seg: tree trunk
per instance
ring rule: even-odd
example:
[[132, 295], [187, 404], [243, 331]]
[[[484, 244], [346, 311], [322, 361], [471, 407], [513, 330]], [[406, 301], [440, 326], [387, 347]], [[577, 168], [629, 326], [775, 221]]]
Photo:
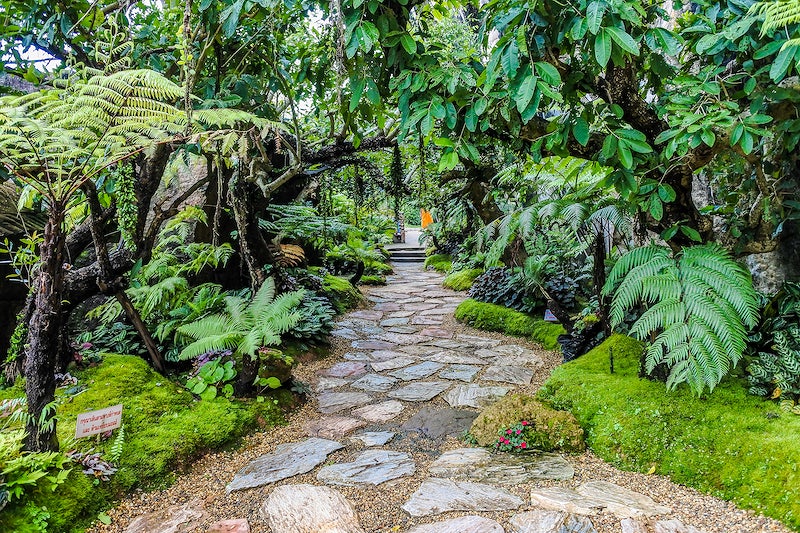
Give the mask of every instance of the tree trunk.
[[592, 246], [593, 262], [593, 283], [596, 296], [598, 300], [598, 309], [597, 314], [603, 326], [603, 330], [608, 337], [611, 333], [611, 328], [609, 319], [608, 306], [602, 291], [606, 281], [605, 261], [606, 255], [606, 246], [605, 242], [606, 234], [606, 229], [605, 224], [600, 223], [596, 229], [595, 239]]
[[63, 264], [64, 260], [65, 236], [62, 227], [64, 216], [64, 206], [57, 202], [52, 202], [40, 249], [40, 271], [34, 290], [35, 306], [29, 323], [28, 344], [25, 363], [26, 391], [29, 419], [26, 426], [27, 435], [25, 443], [26, 449], [33, 451], [58, 451], [55, 419], [41, 420], [43, 411], [54, 399], [56, 384], [54, 375], [56, 360], [59, 349], [59, 337], [62, 320], [62, 299], [64, 276]]

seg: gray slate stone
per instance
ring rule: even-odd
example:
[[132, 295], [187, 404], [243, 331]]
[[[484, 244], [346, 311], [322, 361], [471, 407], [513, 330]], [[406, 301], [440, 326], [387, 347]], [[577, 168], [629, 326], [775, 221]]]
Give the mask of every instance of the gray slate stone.
[[443, 368], [444, 365], [431, 361], [426, 361], [421, 363], [390, 372], [389, 374], [404, 381], [423, 379], [433, 374]]
[[332, 367], [320, 372], [321, 376], [337, 378], [357, 377], [367, 373], [367, 367], [364, 362], [350, 361], [335, 363]]
[[530, 370], [522, 366], [510, 366], [493, 365], [487, 368], [480, 380], [493, 381], [524, 385], [530, 384], [534, 373]]
[[405, 408], [403, 404], [396, 400], [389, 400], [376, 404], [368, 405], [355, 410], [351, 414], [362, 418], [368, 421], [376, 423], [384, 423], [394, 418], [402, 412]]
[[370, 365], [374, 371], [378, 372], [405, 367], [415, 362], [414, 358], [404, 356], [402, 357], [398, 357], [384, 361], [374, 362]]
[[273, 533], [364, 533], [352, 504], [339, 492], [329, 487], [299, 484], [297, 485], [285, 485], [275, 488], [261, 507], [261, 513], [267, 522]]
[[[407, 325], [409, 321], [409, 317], [395, 317], [391, 318], [388, 318], [380, 322], [381, 327], [387, 327], [400, 326]], [[405, 312], [401, 311], [400, 313], [412, 313], [408, 311]]]
[[379, 340], [367, 339], [369, 340], [356, 340], [351, 343], [352, 347], [361, 350], [390, 350], [396, 347], [395, 343]]
[[345, 385], [350, 381], [340, 378], [320, 377], [315, 387], [315, 392], [322, 392], [336, 388]]
[[261, 486], [307, 472], [323, 462], [329, 454], [344, 447], [339, 442], [313, 437], [304, 441], [278, 445], [273, 452], [263, 455], [250, 463], [240, 470], [226, 488], [227, 493], [238, 490]]
[[407, 512], [412, 516], [425, 516], [452, 511], [490, 511], [511, 510], [519, 508], [524, 503], [522, 499], [505, 490], [484, 484], [468, 482], [458, 482], [444, 479], [432, 478], [423, 482], [419, 488], [402, 507]]
[[504, 529], [497, 521], [475, 515], [469, 515], [463, 517], [417, 526], [408, 531], [407, 533], [504, 533]]
[[389, 431], [368, 431], [352, 436], [350, 440], [362, 442], [365, 446], [382, 446], [391, 440], [396, 434], [396, 433]]
[[423, 357], [427, 360], [434, 361], [441, 363], [471, 365], [481, 365], [485, 364], [485, 361], [477, 357], [462, 352], [449, 350], [447, 351], [441, 351], [430, 354]]
[[135, 518], [124, 531], [124, 533], [182, 533], [195, 529], [207, 513], [203, 509], [203, 502], [197, 498], [185, 504], [173, 506], [144, 514]]
[[517, 454], [493, 453], [483, 448], [463, 448], [445, 452], [427, 468], [430, 474], [439, 477], [479, 481], [500, 484], [517, 485], [537, 479], [565, 480], [574, 477], [574, 469], [561, 455], [548, 453], [529, 453]]
[[331, 331], [331, 335], [349, 340], [357, 340], [359, 337], [357, 333], [353, 330], [349, 328], [343, 328], [339, 328]]
[[480, 371], [481, 367], [476, 365], [453, 364], [440, 372], [439, 377], [447, 379], [458, 380], [467, 382], [471, 382], [475, 375]]
[[514, 515], [509, 522], [512, 528], [511, 533], [598, 533], [591, 521], [586, 517], [555, 511], [535, 510]]
[[474, 384], [468, 385], [457, 385], [443, 397], [452, 407], [470, 407], [479, 408], [493, 402], [507, 393], [509, 389], [505, 387], [495, 386], [482, 386]]
[[422, 381], [418, 382], [413, 382], [399, 389], [390, 392], [388, 396], [407, 401], [429, 401], [446, 390], [450, 386], [450, 382], [442, 381], [431, 381], [427, 382]]
[[334, 439], [341, 437], [354, 430], [366, 425], [365, 421], [356, 418], [333, 415], [329, 415], [324, 418], [313, 420], [305, 424], [305, 432], [310, 436]]
[[338, 412], [347, 409], [351, 409], [362, 405], [372, 401], [372, 397], [365, 393], [351, 392], [323, 392], [318, 397], [318, 410], [322, 413], [329, 414]]
[[558, 487], [531, 490], [531, 498], [533, 504], [546, 509], [561, 510], [572, 513], [584, 515], [593, 515], [602, 510], [612, 513], [621, 518], [653, 517], [671, 512], [670, 508], [656, 504], [652, 499], [644, 495], [605, 481], [593, 481], [582, 484], [575, 490]]
[[405, 422], [400, 428], [404, 431], [414, 431], [433, 439], [437, 439], [450, 436], [455, 437], [461, 437], [468, 431], [478, 414], [477, 412], [447, 408], [424, 407]]
[[351, 387], [358, 389], [374, 392], [386, 392], [391, 389], [398, 380], [394, 378], [383, 376], [379, 374], [368, 374], [351, 383]]
[[415, 471], [415, 463], [408, 454], [399, 452], [376, 449], [363, 451], [352, 463], [341, 463], [323, 467], [317, 474], [317, 480], [329, 484], [351, 486], [360, 485], [377, 485], [396, 478], [412, 475]]

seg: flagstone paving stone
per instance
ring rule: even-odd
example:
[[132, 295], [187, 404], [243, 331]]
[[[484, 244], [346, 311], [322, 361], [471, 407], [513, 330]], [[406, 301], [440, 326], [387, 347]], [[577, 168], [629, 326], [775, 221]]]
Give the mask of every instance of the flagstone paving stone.
[[443, 364], [431, 361], [426, 361], [421, 363], [409, 366], [391, 372], [388, 374], [403, 381], [407, 381], [423, 379], [441, 370], [444, 366]]
[[413, 382], [389, 393], [390, 397], [413, 402], [429, 401], [443, 392], [450, 386], [450, 382], [444, 381], [430, 381], [426, 382]]
[[261, 512], [273, 533], [364, 533], [353, 505], [338, 491], [329, 487], [301, 484], [297, 485], [283, 485], [273, 490], [261, 508]]
[[478, 408], [483, 407], [495, 401], [506, 394], [510, 389], [506, 387], [496, 386], [484, 386], [475, 384], [463, 385], [458, 384], [449, 391], [443, 398], [453, 407], [469, 407]]
[[352, 414], [370, 422], [379, 423], [387, 422], [393, 419], [405, 409], [405, 404], [396, 400], [389, 400], [376, 404], [371, 404], [352, 411]]
[[350, 387], [372, 392], [386, 392], [392, 388], [398, 380], [394, 378], [385, 376], [378, 374], [368, 374], [351, 383]]
[[555, 511], [537, 510], [516, 514], [510, 518], [511, 533], [597, 533], [592, 521], [586, 517]]
[[445, 437], [460, 437], [468, 431], [478, 413], [471, 410], [461, 410], [449, 408], [438, 408], [426, 406], [421, 409], [406, 421], [400, 428], [405, 431], [414, 431], [432, 439], [439, 439]]
[[333, 439], [339, 438], [361, 427], [368, 425], [365, 421], [357, 418], [342, 416], [329, 415], [324, 418], [319, 418], [306, 422], [304, 428], [307, 435], [312, 436]]
[[494, 520], [479, 516], [473, 515], [469, 515], [463, 517], [417, 526], [409, 530], [407, 533], [505, 533], [501, 524]]
[[397, 433], [390, 431], [365, 431], [365, 432], [351, 436], [349, 440], [361, 442], [367, 447], [374, 446], [382, 446], [394, 438]]
[[476, 374], [481, 370], [481, 366], [476, 365], [454, 364], [450, 365], [439, 373], [439, 377], [447, 379], [458, 380], [467, 382], [471, 382]]
[[323, 467], [317, 474], [317, 479], [323, 483], [338, 485], [357, 485], [364, 484], [377, 485], [398, 478], [413, 475], [416, 469], [413, 459], [406, 453], [376, 449], [370, 449], [361, 453], [351, 462], [344, 462]]
[[482, 381], [493, 381], [524, 385], [530, 384], [534, 374], [535, 373], [526, 367], [507, 365], [493, 365], [488, 367], [481, 377]]
[[321, 393], [318, 397], [318, 410], [325, 414], [330, 414], [360, 406], [372, 401], [373, 397], [365, 393], [357, 392], [326, 392]]
[[462, 448], [444, 452], [441, 456], [428, 466], [428, 473], [437, 477], [478, 481], [509, 485], [517, 485], [539, 479], [564, 480], [574, 477], [574, 469], [564, 457], [558, 454], [546, 453], [493, 453], [484, 448]]
[[446, 479], [430, 478], [422, 483], [420, 487], [402, 507], [406, 512], [415, 517], [439, 514], [450, 511], [486, 511], [509, 510], [517, 509], [525, 503], [523, 499], [504, 489], [481, 483], [455, 481]]

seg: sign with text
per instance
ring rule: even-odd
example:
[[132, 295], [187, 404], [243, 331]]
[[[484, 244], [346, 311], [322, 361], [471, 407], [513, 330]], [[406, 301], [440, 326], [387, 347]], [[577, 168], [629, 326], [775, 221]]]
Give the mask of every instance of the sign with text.
[[544, 320], [550, 322], [559, 322], [558, 318], [554, 315], [550, 309], [546, 309], [544, 315]]
[[77, 418], [76, 431], [75, 439], [109, 431], [120, 427], [121, 423], [121, 417], [123, 404], [114, 406], [99, 410], [79, 414]]

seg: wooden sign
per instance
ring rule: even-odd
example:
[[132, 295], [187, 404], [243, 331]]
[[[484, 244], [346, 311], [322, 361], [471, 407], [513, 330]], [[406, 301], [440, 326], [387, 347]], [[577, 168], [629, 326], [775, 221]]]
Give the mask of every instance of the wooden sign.
[[121, 424], [122, 404], [114, 406], [99, 410], [79, 414], [77, 418], [76, 431], [75, 438], [80, 438], [117, 429]]
[[550, 309], [546, 309], [544, 315], [544, 320], [548, 322], [559, 322], [559, 321], [555, 315], [554, 315]]

